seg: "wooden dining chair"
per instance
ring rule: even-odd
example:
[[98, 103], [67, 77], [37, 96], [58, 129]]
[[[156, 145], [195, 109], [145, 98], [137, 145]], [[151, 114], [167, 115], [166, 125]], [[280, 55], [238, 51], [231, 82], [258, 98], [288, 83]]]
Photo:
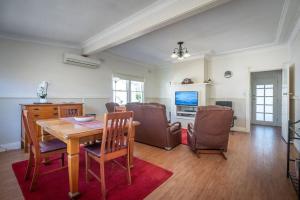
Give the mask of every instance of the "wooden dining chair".
[[124, 106], [115, 106], [114, 108], [115, 112], [125, 112], [126, 111], [126, 107]]
[[[97, 179], [101, 184], [102, 196], [104, 200], [106, 197], [105, 172], [105, 162], [112, 160], [120, 166], [127, 171], [127, 176], [128, 184], [131, 185], [130, 159], [129, 155], [130, 147], [131, 149], [129, 139], [131, 136], [133, 128], [133, 112], [132, 111], [128, 112], [122, 112], [106, 113], [104, 116], [104, 126], [101, 143], [98, 143], [91, 145], [85, 147], [86, 171], [86, 181], [88, 182], [91, 177], [89, 176], [91, 175]], [[100, 164], [100, 176], [96, 175], [91, 169], [91, 158]], [[115, 160], [115, 159], [121, 157], [126, 157], [126, 166], [123, 165]]]
[[[32, 179], [30, 186], [30, 191], [33, 191], [35, 189], [37, 182], [39, 176], [47, 174], [66, 168], [68, 166], [64, 166], [64, 155], [67, 151], [65, 143], [57, 139], [55, 139], [44, 141], [39, 141], [37, 133], [33, 123], [31, 123], [33, 119], [33, 114], [24, 109], [22, 116], [22, 118], [27, 136], [29, 141], [29, 156], [28, 163], [24, 179], [27, 181], [31, 173], [33, 167], [34, 167]], [[51, 161], [61, 159], [61, 167], [56, 169], [51, 170], [44, 173], [39, 172], [42, 161], [47, 158], [52, 157], [57, 154], [62, 155], [58, 158], [54, 158], [47, 161]]]

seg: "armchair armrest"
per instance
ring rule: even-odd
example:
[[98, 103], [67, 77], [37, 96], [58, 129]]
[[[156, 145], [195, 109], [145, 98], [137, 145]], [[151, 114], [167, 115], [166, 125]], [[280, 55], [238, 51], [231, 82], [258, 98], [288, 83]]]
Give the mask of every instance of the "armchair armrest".
[[175, 122], [173, 123], [168, 125], [168, 127], [171, 133], [181, 129], [181, 123], [179, 122]]
[[194, 127], [193, 129], [194, 125], [192, 123], [188, 123], [188, 127], [187, 128], [188, 134], [193, 135], [194, 131]]

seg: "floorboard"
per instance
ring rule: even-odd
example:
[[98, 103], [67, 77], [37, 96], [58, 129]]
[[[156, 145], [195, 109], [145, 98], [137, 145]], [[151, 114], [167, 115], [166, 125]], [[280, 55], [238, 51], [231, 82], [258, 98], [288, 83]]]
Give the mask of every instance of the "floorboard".
[[[161, 149], [138, 143], [135, 144], [135, 156], [160, 166], [174, 172], [174, 175], [152, 193], [147, 196], [146, 200], [157, 199], [216, 199], [245, 200], [250, 199], [265, 200], [282, 200], [297, 199], [296, 194], [290, 182], [286, 177], [286, 145], [281, 138], [280, 133], [280, 129], [266, 126], [253, 126], [250, 134], [235, 132], [230, 136], [229, 148], [227, 154], [228, 160], [224, 160], [220, 155], [212, 155], [204, 154], [199, 158], [185, 145], [180, 145], [170, 151], [166, 151]], [[21, 150], [13, 151], [0, 153], [0, 186], [1, 190], [0, 195], [0, 199], [5, 200], [18, 199], [22, 199], [22, 195], [11, 168], [11, 163], [28, 158]]]

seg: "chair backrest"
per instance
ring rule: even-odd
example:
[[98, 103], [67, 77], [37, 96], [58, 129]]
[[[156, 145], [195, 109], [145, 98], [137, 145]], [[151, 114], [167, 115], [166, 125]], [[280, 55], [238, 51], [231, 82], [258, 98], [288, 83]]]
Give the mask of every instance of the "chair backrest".
[[109, 102], [105, 104], [106, 107], [108, 112], [110, 113], [115, 112], [115, 107], [120, 105], [118, 104], [119, 103]]
[[126, 107], [124, 106], [115, 106], [115, 112], [125, 112], [126, 111]]
[[102, 137], [101, 154], [101, 155], [105, 155], [105, 154], [114, 152], [125, 148], [129, 148], [129, 140], [131, 136], [133, 128], [133, 112], [128, 111], [130, 112], [123, 112], [105, 113], [104, 118], [104, 128]]
[[39, 154], [40, 152], [40, 147], [38, 137], [38, 135], [34, 126], [33, 114], [32, 113], [27, 111], [28, 110], [23, 110], [22, 117], [23, 122], [27, 138], [31, 146], [32, 144], [35, 150], [35, 153]]
[[61, 117], [73, 117], [82, 115], [81, 107], [76, 106], [72, 106], [73, 105], [69, 106], [62, 106], [59, 108], [60, 116]]
[[204, 146], [210, 148], [222, 148], [226, 149], [227, 148], [230, 129], [233, 118], [233, 111], [231, 108], [222, 106], [199, 106], [197, 112], [194, 125], [194, 130], [196, 138], [196, 145], [200, 146]]
[[134, 111], [134, 120], [139, 121], [141, 124], [135, 128], [135, 140], [139, 142], [156, 146], [161, 147], [166, 146], [168, 134], [168, 122], [166, 114], [166, 109], [164, 105], [156, 103], [127, 103], [126, 107], [128, 111]]

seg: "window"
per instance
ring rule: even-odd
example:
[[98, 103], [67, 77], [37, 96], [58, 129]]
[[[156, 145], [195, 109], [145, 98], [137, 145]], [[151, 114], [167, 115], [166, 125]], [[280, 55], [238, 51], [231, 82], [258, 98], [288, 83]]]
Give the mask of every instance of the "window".
[[113, 77], [113, 101], [119, 104], [126, 104], [129, 102], [143, 102], [144, 100], [144, 82], [133, 78], [121, 76], [121, 77], [115, 76], [117, 77]]

